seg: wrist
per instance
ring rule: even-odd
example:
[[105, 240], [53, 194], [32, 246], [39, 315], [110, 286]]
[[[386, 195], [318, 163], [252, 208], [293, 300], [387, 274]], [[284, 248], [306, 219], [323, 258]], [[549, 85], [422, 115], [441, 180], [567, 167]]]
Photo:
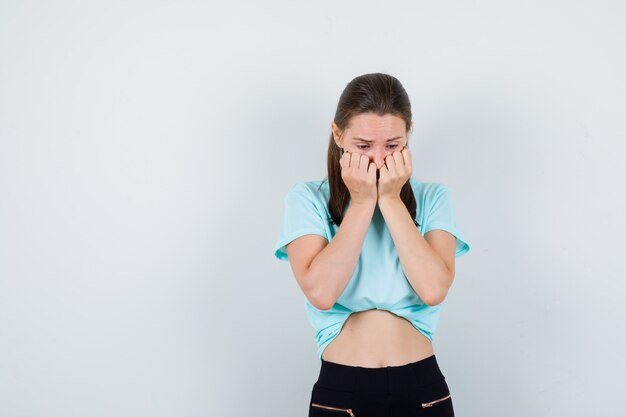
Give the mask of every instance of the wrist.
[[376, 198], [367, 198], [369, 199], [357, 200], [350, 199], [350, 205], [353, 205], [357, 207], [369, 208], [374, 207], [376, 206], [377, 200]]
[[405, 205], [399, 196], [395, 197], [396, 196], [386, 196], [378, 199], [378, 205], [382, 213], [389, 211], [387, 210], [393, 210], [393, 207], [400, 205]]
[[383, 204], [392, 203], [392, 204], [395, 202], [402, 201], [400, 197], [401, 196], [380, 196], [378, 200], [379, 206], [382, 202]]

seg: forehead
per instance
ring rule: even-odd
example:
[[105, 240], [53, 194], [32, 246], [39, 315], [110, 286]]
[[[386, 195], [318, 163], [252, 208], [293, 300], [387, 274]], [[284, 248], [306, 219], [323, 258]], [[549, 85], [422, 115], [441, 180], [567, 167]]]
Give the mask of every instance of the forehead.
[[347, 130], [352, 137], [357, 137], [369, 140], [386, 140], [392, 137], [405, 135], [406, 131], [404, 120], [400, 117], [389, 114], [381, 116], [371, 113], [364, 113], [352, 117]]

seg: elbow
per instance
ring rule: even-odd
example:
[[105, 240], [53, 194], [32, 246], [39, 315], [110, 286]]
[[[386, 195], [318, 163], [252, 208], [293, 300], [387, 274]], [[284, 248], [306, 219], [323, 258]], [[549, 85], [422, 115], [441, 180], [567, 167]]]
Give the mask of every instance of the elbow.
[[438, 291], [435, 291], [430, 293], [421, 299], [425, 302], [424, 303], [431, 307], [436, 306], [440, 304], [444, 301], [447, 296], [447, 289], [443, 288]]
[[334, 300], [326, 294], [318, 289], [319, 290], [313, 290], [309, 292], [307, 297], [309, 301], [313, 306], [319, 310], [328, 310], [332, 308], [334, 304]]
[[308, 288], [304, 291], [307, 299], [312, 306], [319, 310], [328, 310], [332, 308], [335, 302], [331, 295], [328, 291], [321, 287], [320, 281], [314, 278], [309, 274], [307, 278], [307, 282], [309, 283]]
[[316, 304], [312, 304], [313, 306], [319, 310], [329, 310], [333, 307], [334, 303], [330, 303], [326, 302], [320, 303], [319, 302]]
[[452, 273], [445, 278], [444, 283], [433, 289], [421, 299], [429, 306], [435, 306], [441, 304], [446, 298], [451, 284], [454, 278], [454, 274]]

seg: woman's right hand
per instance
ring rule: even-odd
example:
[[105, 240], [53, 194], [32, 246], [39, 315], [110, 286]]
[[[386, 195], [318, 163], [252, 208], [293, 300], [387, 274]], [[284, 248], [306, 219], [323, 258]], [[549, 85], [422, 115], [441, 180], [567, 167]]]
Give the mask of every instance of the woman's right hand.
[[376, 203], [377, 199], [377, 180], [376, 176], [377, 168], [374, 162], [371, 162], [367, 156], [357, 153], [345, 151], [340, 159], [341, 172], [341, 176], [349, 191], [352, 202], [359, 203]]

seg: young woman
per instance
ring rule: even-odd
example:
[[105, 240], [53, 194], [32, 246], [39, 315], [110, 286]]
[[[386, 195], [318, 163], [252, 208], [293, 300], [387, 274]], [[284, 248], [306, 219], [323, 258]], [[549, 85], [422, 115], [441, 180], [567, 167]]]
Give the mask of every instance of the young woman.
[[328, 151], [328, 175], [324, 180], [297, 182], [285, 196], [285, 213], [275, 252], [277, 259], [289, 260], [294, 275], [305, 296], [306, 313], [314, 329], [321, 365], [318, 379], [313, 385], [308, 417], [348, 415], [354, 417], [423, 416], [454, 416], [452, 396], [435, 357], [431, 342], [438, 323], [439, 311], [455, 276], [455, 258], [467, 252], [469, 247], [456, 224], [451, 196], [446, 187], [439, 183], [420, 182], [412, 178], [412, 160], [408, 144], [413, 125], [409, 99], [401, 83], [393, 76], [374, 72], [357, 77], [347, 85], [340, 98], [334, 118]]

